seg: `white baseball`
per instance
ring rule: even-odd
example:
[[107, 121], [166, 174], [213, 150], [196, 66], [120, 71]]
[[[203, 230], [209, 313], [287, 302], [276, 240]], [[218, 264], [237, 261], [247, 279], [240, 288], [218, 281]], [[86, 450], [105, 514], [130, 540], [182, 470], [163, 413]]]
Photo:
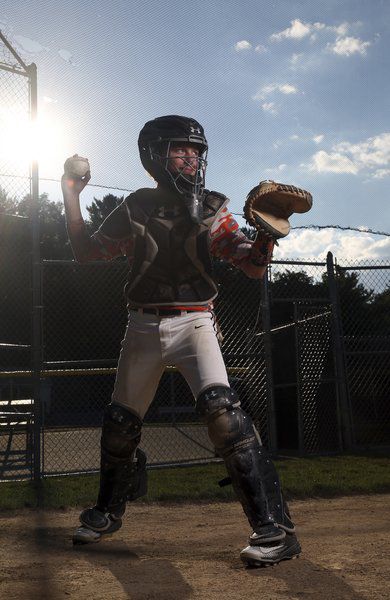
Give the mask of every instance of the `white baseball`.
[[67, 159], [64, 164], [64, 171], [65, 175], [71, 179], [82, 179], [87, 173], [90, 169], [89, 160], [76, 154]]

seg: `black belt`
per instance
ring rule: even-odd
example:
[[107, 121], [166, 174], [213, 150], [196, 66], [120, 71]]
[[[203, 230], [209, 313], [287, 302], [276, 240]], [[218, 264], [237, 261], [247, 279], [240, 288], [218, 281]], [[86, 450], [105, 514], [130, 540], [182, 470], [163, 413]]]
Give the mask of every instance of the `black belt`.
[[136, 308], [132, 310], [138, 310], [143, 313], [150, 314], [154, 314], [160, 316], [177, 316], [188, 313], [199, 313], [208, 311], [210, 309], [206, 308], [201, 310], [189, 309], [175, 309], [153, 308], [144, 308], [140, 307], [139, 309]]

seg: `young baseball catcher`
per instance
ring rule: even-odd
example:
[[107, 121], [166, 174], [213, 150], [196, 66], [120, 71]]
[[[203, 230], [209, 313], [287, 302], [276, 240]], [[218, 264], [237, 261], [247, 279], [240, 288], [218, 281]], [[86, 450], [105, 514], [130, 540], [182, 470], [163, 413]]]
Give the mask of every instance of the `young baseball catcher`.
[[125, 289], [129, 314], [128, 324], [122, 345], [111, 403], [105, 408], [102, 427], [100, 488], [96, 505], [83, 511], [80, 516], [81, 525], [74, 534], [74, 543], [92, 543], [121, 528], [126, 502], [146, 494], [146, 458], [139, 446], [144, 415], [153, 399], [160, 379], [167, 365], [175, 365], [188, 382], [194, 396], [198, 413], [207, 425], [210, 438], [218, 454], [224, 461], [232, 484], [252, 529], [248, 546], [240, 553], [244, 563], [255, 565], [271, 564], [298, 556], [301, 551], [274, 466], [261, 442], [250, 416], [242, 410], [238, 396], [230, 386], [219, 344], [212, 304], [217, 294], [217, 286], [213, 277], [211, 256], [225, 260], [242, 270], [250, 277], [261, 279], [271, 258], [275, 240], [286, 235], [289, 229], [288, 218], [293, 212], [303, 212], [311, 207], [311, 194], [292, 187], [265, 181], [250, 192], [245, 210], [246, 219], [259, 231], [254, 243], [245, 237], [227, 208], [228, 199], [222, 194], [205, 189], [206, 158], [208, 146], [202, 126], [192, 118], [172, 115], [157, 118], [146, 123], [139, 134], [139, 151], [142, 164], [157, 183], [157, 187], [142, 189], [130, 194], [108, 217], [92, 237], [87, 234], [79, 204], [79, 195], [90, 179], [89, 161], [75, 155], [66, 161], [62, 183], [69, 236], [76, 260], [80, 262], [99, 259], [110, 260], [122, 255], [127, 256], [131, 267]]

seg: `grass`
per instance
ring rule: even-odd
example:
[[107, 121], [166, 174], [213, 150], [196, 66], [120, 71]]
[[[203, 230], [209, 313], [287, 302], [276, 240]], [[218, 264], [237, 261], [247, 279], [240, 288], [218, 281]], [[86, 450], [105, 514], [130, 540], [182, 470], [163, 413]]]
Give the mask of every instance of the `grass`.
[[[370, 494], [390, 492], [390, 457], [384, 456], [341, 455], [329, 457], [291, 458], [275, 461], [287, 499], [297, 498], [330, 497], [357, 494]], [[154, 470], [149, 470], [149, 486], [148, 495], [137, 502], [188, 502], [229, 501], [235, 498], [231, 485], [220, 488], [217, 482], [227, 476], [223, 464], [208, 465]], [[62, 509], [70, 507], [87, 506], [95, 501], [98, 484], [98, 475], [46, 478], [38, 489], [32, 482], [10, 482], [0, 483], [0, 510], [13, 510], [25, 507], [37, 507], [39, 495], [43, 506], [47, 509]]]

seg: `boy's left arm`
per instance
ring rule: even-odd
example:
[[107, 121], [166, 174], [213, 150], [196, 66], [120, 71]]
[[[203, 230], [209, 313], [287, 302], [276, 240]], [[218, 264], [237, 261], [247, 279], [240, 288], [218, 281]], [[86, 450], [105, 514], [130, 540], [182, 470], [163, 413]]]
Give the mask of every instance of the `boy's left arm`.
[[265, 273], [266, 269], [272, 258], [272, 254], [275, 243], [273, 239], [268, 236], [258, 233], [255, 241], [249, 240], [239, 228], [238, 224], [227, 208], [223, 208], [220, 212], [210, 231], [211, 245], [211, 252], [213, 256], [228, 262], [239, 268], [249, 277], [254, 278], [261, 279]]

